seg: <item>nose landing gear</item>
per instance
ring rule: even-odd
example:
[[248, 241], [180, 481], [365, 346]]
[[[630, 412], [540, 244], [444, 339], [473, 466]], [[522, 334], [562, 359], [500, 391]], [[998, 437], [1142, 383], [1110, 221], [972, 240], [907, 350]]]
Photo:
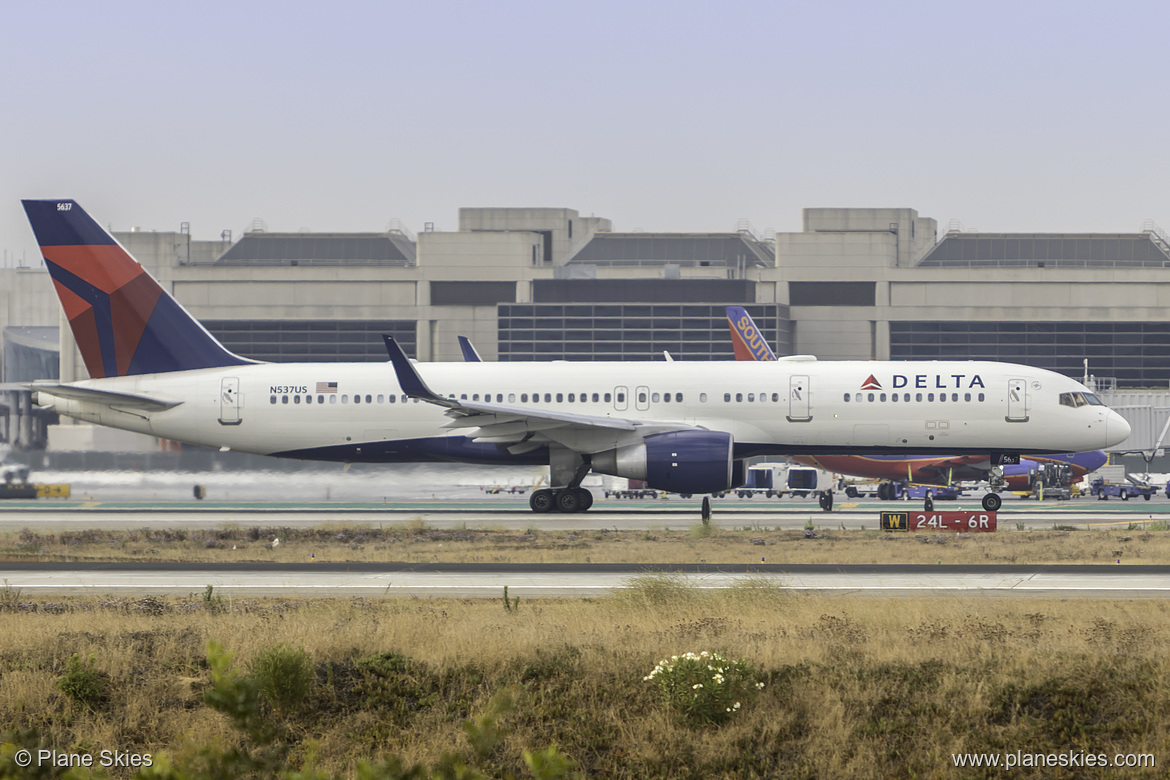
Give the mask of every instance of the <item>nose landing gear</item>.
[[984, 510], [991, 512], [998, 511], [1002, 504], [1002, 499], [996, 492], [988, 492], [983, 496], [981, 504]]

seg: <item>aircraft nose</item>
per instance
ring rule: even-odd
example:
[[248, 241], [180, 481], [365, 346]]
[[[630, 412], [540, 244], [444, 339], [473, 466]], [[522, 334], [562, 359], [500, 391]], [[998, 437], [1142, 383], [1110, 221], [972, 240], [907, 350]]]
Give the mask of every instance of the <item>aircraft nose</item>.
[[1128, 421], [1115, 411], [1110, 410], [1106, 431], [1107, 447], [1115, 446], [1125, 441], [1130, 435], [1132, 430]]

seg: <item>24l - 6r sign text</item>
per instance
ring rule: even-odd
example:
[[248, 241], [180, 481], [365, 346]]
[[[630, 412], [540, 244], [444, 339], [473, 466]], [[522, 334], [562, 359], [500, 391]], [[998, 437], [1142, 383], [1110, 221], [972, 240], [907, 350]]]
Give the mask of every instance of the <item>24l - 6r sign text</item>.
[[881, 529], [892, 531], [942, 531], [965, 532], [993, 532], [997, 530], [995, 512], [981, 512], [949, 511], [923, 512], [881, 512]]

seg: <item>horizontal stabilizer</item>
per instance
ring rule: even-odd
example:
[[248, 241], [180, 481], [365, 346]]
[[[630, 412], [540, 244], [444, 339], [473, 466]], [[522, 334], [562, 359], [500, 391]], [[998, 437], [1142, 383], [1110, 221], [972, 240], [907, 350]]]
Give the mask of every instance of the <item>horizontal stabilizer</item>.
[[33, 384], [29, 387], [36, 392], [54, 397], [100, 404], [126, 409], [133, 409], [145, 412], [155, 412], [164, 411], [179, 405], [184, 402], [175, 400], [166, 400], [144, 395], [104, 390], [100, 390], [72, 385]]

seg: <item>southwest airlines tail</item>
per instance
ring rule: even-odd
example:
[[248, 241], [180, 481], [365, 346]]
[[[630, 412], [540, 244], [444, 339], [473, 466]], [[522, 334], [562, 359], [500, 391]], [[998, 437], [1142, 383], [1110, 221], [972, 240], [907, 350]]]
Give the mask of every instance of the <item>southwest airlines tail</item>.
[[89, 374], [93, 378], [145, 374], [253, 363], [228, 351], [149, 276], [139, 263], [131, 256], [73, 200], [26, 200], [22, 201]]
[[736, 361], [774, 361], [776, 358], [762, 333], [760, 333], [753, 320], [743, 307], [725, 307]]

